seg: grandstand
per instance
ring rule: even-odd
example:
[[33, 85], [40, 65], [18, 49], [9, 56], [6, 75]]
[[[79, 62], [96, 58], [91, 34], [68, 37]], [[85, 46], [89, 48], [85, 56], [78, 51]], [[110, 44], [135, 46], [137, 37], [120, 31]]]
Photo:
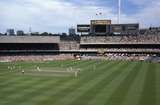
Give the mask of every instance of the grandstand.
[[49, 50], [59, 50], [59, 47], [58, 42], [59, 44], [60, 40], [59, 36], [0, 36], [0, 54], [4, 55], [7, 54], [21, 54], [38, 53], [42, 53]]
[[143, 57], [150, 56], [159, 56], [160, 52], [160, 37], [157, 33], [157, 35], [144, 35], [138, 34], [140, 35], [119, 36], [121, 35], [115, 36], [89, 35], [75, 36], [77, 37], [71, 36], [19, 36], [1, 36], [0, 39], [0, 59], [2, 60], [6, 59], [15, 60], [47, 60], [62, 59], [60, 60], [67, 59], [74, 59], [76, 55], [80, 55], [84, 57], [85, 55], [90, 56], [102, 56], [107, 58], [107, 57], [112, 55], [117, 56], [129, 56], [145, 56]]
[[[132, 24], [111, 24], [111, 21], [107, 20], [91, 20], [91, 25], [77, 25], [77, 31], [82, 33], [81, 34], [82, 35], [71, 36], [61, 35], [39, 36], [33, 35], [35, 36], [0, 36], [0, 60], [8, 59], [13, 60], [35, 60], [33, 59], [40, 60], [55, 60], [61, 59], [59, 60], [70, 59], [75, 59], [77, 55], [80, 57], [86, 57], [91, 56], [92, 59], [93, 57], [98, 58], [96, 57], [105, 58], [121, 58], [125, 59], [125, 58], [129, 57], [134, 60], [134, 58], [137, 60], [148, 59], [152, 58], [152, 56], [160, 57], [160, 33], [159, 28], [139, 29], [139, 24], [134, 23]], [[101, 30], [102, 26], [106, 28]], [[83, 32], [84, 32], [86, 33], [84, 35]]]
[[[100, 55], [107, 57], [110, 56], [119, 57], [125, 59], [128, 57], [131, 57], [131, 59], [141, 60], [143, 56], [143, 59], [148, 59], [145, 57], [152, 56], [159, 56], [160, 54], [160, 36], [158, 35], [145, 35], [127, 36], [100, 36], [96, 35], [98, 36], [81, 36], [80, 49], [90, 51], [95, 51], [98, 53], [96, 54], [101, 53]], [[136, 56], [140, 57], [138, 58], [134, 57]]]

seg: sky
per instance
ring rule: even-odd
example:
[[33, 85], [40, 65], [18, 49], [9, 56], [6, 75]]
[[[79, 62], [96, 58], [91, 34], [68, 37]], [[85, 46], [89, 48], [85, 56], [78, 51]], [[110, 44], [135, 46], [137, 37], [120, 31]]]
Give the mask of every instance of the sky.
[[[15, 29], [16, 30], [24, 30], [26, 33], [29, 32], [29, 27], [31, 27], [33, 33], [34, 32], [40, 32], [40, 33], [44, 32], [57, 33], [68, 32], [68, 28], [73, 27], [77, 28], [76, 27], [77, 24], [89, 24], [90, 20], [99, 19], [111, 19], [113, 23], [117, 23], [118, 5], [118, 0], [0, 0], [0, 32], [6, 32], [6, 29], [11, 28]], [[121, 23], [139, 23], [141, 28], [146, 28], [151, 26], [155, 26], [159, 27], [160, 25], [160, 0], [121, 0], [122, 7], [121, 12]], [[95, 15], [99, 13], [102, 13], [102, 15]]]

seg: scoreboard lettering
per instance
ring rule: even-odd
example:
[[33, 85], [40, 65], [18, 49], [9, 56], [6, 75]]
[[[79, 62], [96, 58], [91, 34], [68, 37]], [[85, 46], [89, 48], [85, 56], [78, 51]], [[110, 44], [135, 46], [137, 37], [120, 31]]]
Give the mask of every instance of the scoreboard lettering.
[[104, 25], [111, 24], [111, 20], [91, 20], [91, 25]]

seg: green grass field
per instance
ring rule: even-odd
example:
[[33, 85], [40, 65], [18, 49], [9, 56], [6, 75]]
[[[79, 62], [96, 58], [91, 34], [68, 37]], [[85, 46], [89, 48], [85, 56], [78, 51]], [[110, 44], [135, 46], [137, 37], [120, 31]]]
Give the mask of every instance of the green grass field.
[[[27, 62], [5, 63], [0, 63], [0, 105], [160, 105], [160, 64], [149, 63], [145, 62], [113, 61], [55, 61], [51, 62]], [[60, 70], [64, 71], [71, 67], [74, 69], [77, 68], [81, 69], [77, 77], [74, 76], [74, 74], [66, 72], [62, 73], [52, 72], [52, 70]], [[36, 66], [40, 67], [42, 71], [36, 71]], [[26, 72], [23, 74], [21, 73], [22, 69]], [[14, 67], [13, 70], [7, 68], [9, 67]]]

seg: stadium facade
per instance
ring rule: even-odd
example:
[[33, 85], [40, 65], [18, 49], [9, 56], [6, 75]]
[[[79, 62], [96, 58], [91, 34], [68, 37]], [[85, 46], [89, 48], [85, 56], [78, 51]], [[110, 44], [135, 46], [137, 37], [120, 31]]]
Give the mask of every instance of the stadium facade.
[[158, 56], [160, 55], [160, 32], [159, 28], [155, 29], [156, 28], [144, 30], [140, 29], [139, 28], [139, 24], [135, 23], [131, 24], [111, 24], [111, 20], [91, 20], [91, 24], [81, 24], [77, 25], [77, 31], [82, 35], [66, 36], [58, 36], [60, 35], [54, 36], [0, 36], [0, 56], [10, 56], [17, 55], [15, 56], [22, 55], [59, 55], [63, 54], [67, 56], [68, 54], [73, 56], [75, 57], [76, 55], [83, 56], [100, 56], [106, 58], [109, 56], [130, 56], [134, 57], [136, 56], [140, 57], [145, 56], [145, 57]]

